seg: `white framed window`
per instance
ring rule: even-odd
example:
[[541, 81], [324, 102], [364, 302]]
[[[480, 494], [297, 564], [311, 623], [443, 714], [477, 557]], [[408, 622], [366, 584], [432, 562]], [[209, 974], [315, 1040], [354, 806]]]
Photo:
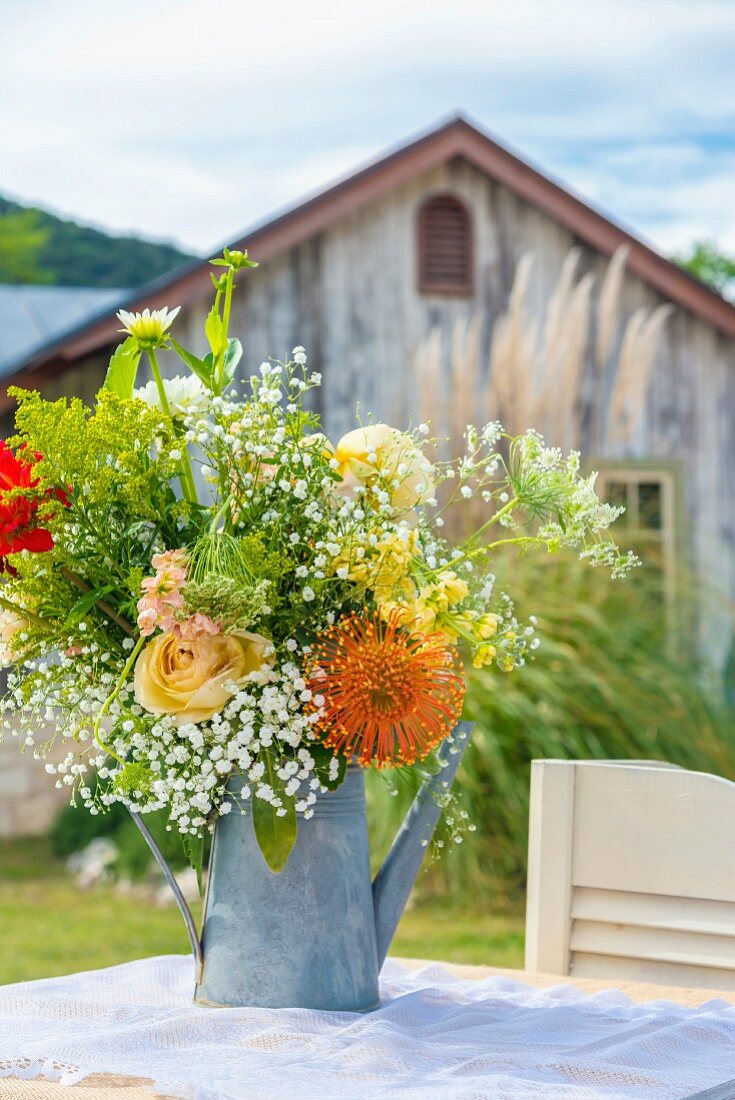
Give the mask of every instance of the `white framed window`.
[[652, 566], [660, 572], [664, 585], [664, 598], [670, 612], [673, 603], [679, 548], [677, 513], [677, 484], [676, 471], [671, 467], [633, 463], [605, 466], [600, 471], [597, 484], [598, 492], [602, 499], [625, 508], [625, 512], [614, 526], [613, 533], [618, 543], [635, 551], [648, 566]]

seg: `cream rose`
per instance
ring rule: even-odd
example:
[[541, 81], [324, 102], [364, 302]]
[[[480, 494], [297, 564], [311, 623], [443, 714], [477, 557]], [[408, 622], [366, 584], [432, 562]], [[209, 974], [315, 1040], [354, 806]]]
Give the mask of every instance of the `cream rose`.
[[384, 423], [379, 423], [353, 430], [341, 438], [334, 451], [338, 472], [342, 478], [342, 491], [351, 492], [356, 485], [365, 483], [378, 474], [391, 484], [391, 503], [398, 512], [407, 511], [431, 497], [434, 489], [431, 464], [410, 436]]
[[3, 608], [0, 612], [0, 667], [4, 667], [13, 663], [17, 659], [14, 646], [14, 639], [19, 632], [28, 629], [29, 625], [28, 620], [21, 615], [7, 608]]
[[189, 640], [179, 638], [173, 633], [160, 634], [146, 645], [137, 660], [134, 675], [135, 696], [138, 703], [153, 714], [174, 716], [177, 724], [204, 722], [221, 710], [232, 696], [233, 692], [228, 685], [240, 683], [248, 674], [263, 672], [263, 665], [273, 665], [272, 645], [267, 639], [255, 633], [240, 631], [229, 634], [205, 635]]

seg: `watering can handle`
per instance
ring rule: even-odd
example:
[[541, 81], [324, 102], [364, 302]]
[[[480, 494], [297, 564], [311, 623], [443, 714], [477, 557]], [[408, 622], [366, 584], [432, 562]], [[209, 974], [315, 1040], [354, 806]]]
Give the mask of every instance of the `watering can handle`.
[[197, 985], [201, 982], [203, 963], [203, 957], [202, 948], [193, 916], [173, 873], [152, 835], [139, 814], [129, 809], [130, 815], [145, 841], [171, 889], [186, 926], [195, 960]]

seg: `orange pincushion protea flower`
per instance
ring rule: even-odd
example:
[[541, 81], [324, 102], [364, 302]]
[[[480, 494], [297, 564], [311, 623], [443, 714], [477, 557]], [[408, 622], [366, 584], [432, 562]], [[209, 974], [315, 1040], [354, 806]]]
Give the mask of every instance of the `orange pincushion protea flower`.
[[365, 613], [346, 618], [327, 630], [314, 646], [309, 686], [315, 695], [323, 699], [317, 731], [326, 734], [323, 744], [349, 757], [356, 755], [361, 766], [405, 765], [423, 758], [450, 733], [461, 715], [465, 684], [457, 668], [457, 654], [440, 634], [414, 635], [399, 626], [397, 613], [382, 621], [378, 613]]

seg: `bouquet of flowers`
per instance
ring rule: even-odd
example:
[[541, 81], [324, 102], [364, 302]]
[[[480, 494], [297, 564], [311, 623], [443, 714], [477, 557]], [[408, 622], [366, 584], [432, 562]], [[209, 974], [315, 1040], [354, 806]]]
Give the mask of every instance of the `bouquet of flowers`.
[[[565, 457], [534, 432], [510, 439], [497, 422], [467, 429], [458, 459], [439, 462], [426, 424], [404, 432], [384, 423], [362, 423], [335, 442], [323, 435], [308, 396], [321, 379], [308, 371], [305, 349], [296, 346], [288, 363], [265, 362], [244, 386], [234, 384], [243, 347], [228, 331], [235, 277], [254, 265], [245, 252], [227, 251], [213, 263], [214, 302], [204, 325], [210, 351], [201, 359], [174, 339], [176, 308], [118, 314], [126, 337], [115, 352], [94, 409], [75, 398], [48, 402], [37, 393], [17, 389], [16, 435], [0, 446], [0, 636], [5, 664], [12, 664], [3, 725], [46, 762], [47, 771], [94, 815], [118, 801], [141, 813], [164, 809], [196, 864], [203, 837], [220, 816], [249, 803], [257, 840], [271, 869], [281, 869], [320, 791], [340, 785], [349, 761], [366, 768], [417, 766], [451, 733], [463, 710], [463, 662], [510, 672], [538, 645], [534, 620], [521, 624], [490, 569], [494, 552], [507, 545], [555, 552], [568, 547], [619, 576], [635, 562], [606, 536], [620, 510], [597, 499], [593, 476], [581, 477], [579, 455]], [[441, 533], [447, 509], [472, 499], [483, 514], [471, 537], [451, 546]], [[180, 357], [183, 374], [164, 379], [156, 357], [165, 348]], [[153, 380], [136, 389], [136, 374], [145, 355]]]

